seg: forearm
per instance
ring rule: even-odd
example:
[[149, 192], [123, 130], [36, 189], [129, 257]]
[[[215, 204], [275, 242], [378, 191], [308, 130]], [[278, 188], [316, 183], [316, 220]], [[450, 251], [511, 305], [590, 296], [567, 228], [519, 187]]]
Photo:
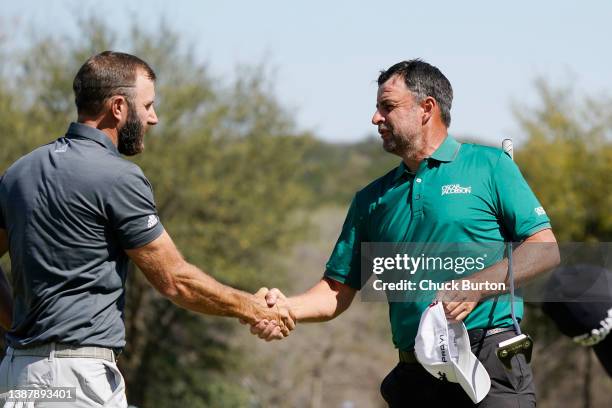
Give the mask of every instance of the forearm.
[[288, 298], [288, 302], [289, 306], [294, 313], [298, 321], [303, 322], [321, 322], [331, 320], [340, 314], [349, 307], [356, 291], [354, 289], [330, 279], [323, 279], [309, 290], [303, 294]]
[[12, 324], [12, 317], [13, 305], [11, 291], [10, 287], [6, 279], [3, 271], [0, 266], [0, 325], [4, 330], [8, 331]]
[[148, 244], [139, 248], [125, 250], [131, 259], [135, 262], [154, 288], [178, 305], [187, 309], [201, 313], [222, 316], [233, 316], [252, 323], [262, 319], [270, 319], [274, 316], [273, 311], [266, 306], [265, 301], [245, 292], [237, 290], [222, 284], [193, 265], [187, 263], [176, 248], [169, 235], [164, 231], [160, 237]]
[[[519, 287], [532, 279], [538, 275], [551, 269], [558, 265], [560, 261], [560, 257], [557, 243], [551, 230], [544, 230], [531, 237], [524, 242], [512, 252], [512, 267], [515, 287]], [[496, 282], [505, 284], [505, 290], [485, 290], [481, 291], [481, 297], [485, 297], [502, 293], [508, 292], [509, 288], [508, 263], [508, 259], [504, 260], [471, 276], [467, 279], [474, 283]], [[483, 285], [480, 287], [485, 287], [488, 285]]]
[[337, 312], [337, 305], [334, 301], [306, 292], [306, 293], [296, 296], [287, 299], [290, 308], [294, 313], [299, 322], [322, 322], [330, 320], [342, 312]]
[[257, 307], [258, 303], [264, 303], [253, 295], [222, 284], [196, 267], [186, 262], [176, 271], [172, 285], [173, 290], [166, 294], [174, 303], [184, 308], [200, 313], [212, 315], [236, 317], [244, 320], [253, 323], [266, 316], [262, 316], [263, 307]]

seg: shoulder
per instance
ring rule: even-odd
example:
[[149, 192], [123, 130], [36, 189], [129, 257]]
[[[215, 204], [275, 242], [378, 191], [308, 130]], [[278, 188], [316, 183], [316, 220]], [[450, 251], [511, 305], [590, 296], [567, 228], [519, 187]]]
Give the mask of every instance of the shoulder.
[[372, 204], [377, 202], [379, 198], [383, 196], [388, 189], [393, 185], [393, 181], [400, 165], [392, 169], [382, 176], [374, 180], [360, 190], [355, 195], [355, 199], [356, 205], [360, 208], [367, 208]]
[[113, 179], [113, 184], [119, 187], [129, 187], [136, 188], [143, 185], [150, 186], [149, 182], [141, 168], [136, 164], [130, 161], [114, 155], [104, 168], [109, 172], [109, 178]]
[[40, 146], [28, 153], [22, 156], [14, 162], [8, 167], [4, 173], [4, 180], [10, 180], [12, 176], [17, 175], [25, 171], [25, 172], [29, 171], [31, 165], [35, 162], [39, 160], [43, 157], [47, 155], [53, 143], [50, 143]]
[[21, 167], [29, 165], [33, 160], [36, 160], [41, 157], [46, 156], [52, 147], [53, 143], [52, 142], [38, 147], [26, 154], [22, 156], [9, 166], [7, 173], [14, 171], [21, 168]]
[[123, 177], [127, 178], [131, 178], [135, 177], [138, 178], [145, 178], [144, 172], [142, 170], [138, 165], [128, 160], [118, 157], [114, 156], [112, 161], [114, 166], [116, 166], [116, 174]]
[[475, 156], [480, 158], [484, 160], [490, 160], [497, 161], [502, 154], [505, 154], [501, 148], [490, 146], [472, 143], [462, 143], [461, 150], [461, 154], [469, 156]]
[[505, 157], [511, 161], [510, 157], [500, 148], [478, 144], [472, 143], [462, 143], [460, 153], [461, 161], [474, 165], [485, 167], [494, 168], [498, 165], [499, 161]]

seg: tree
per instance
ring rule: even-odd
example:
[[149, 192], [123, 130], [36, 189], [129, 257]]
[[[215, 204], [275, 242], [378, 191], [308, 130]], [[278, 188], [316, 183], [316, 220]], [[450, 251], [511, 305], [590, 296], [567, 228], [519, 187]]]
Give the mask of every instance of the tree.
[[516, 116], [527, 137], [525, 144], [517, 152], [516, 160], [535, 192], [544, 204], [553, 223], [556, 235], [560, 241], [610, 241], [612, 237], [612, 180], [609, 176], [612, 172], [612, 99], [607, 96], [578, 98], [572, 89], [555, 89], [542, 80], [538, 80], [535, 85], [541, 100], [541, 106], [535, 109], [523, 110], [516, 109]]
[[[609, 242], [612, 236], [612, 178], [612, 99], [605, 95], [595, 98], [588, 96], [578, 97], [571, 88], [554, 88], [542, 79], [534, 84], [541, 100], [538, 106], [515, 110], [517, 119], [526, 137], [525, 143], [517, 150], [516, 159], [523, 173], [549, 215], [555, 234], [560, 242]], [[525, 322], [527, 331], [536, 339], [534, 370], [538, 381], [537, 388], [544, 406], [598, 406], [596, 401], [608, 403], [605, 395], [612, 387], [599, 366], [590, 364], [592, 351], [575, 345], [568, 339], [563, 337], [536, 305], [527, 305]], [[592, 395], [592, 390], [601, 391]], [[567, 390], [560, 394], [559, 389]], [[576, 381], [582, 375], [582, 381]], [[582, 405], [578, 396], [582, 396]]]
[[[300, 236], [306, 225], [304, 218], [295, 216], [308, 202], [308, 192], [300, 182], [303, 174], [299, 163], [313, 140], [311, 136], [296, 132], [289, 113], [282, 110], [275, 99], [264, 68], [243, 68], [237, 72], [237, 79], [215, 79], [203, 63], [198, 63], [173, 32], [163, 25], [153, 34], [134, 27], [127, 38], [120, 38], [108, 26], [93, 18], [80, 21], [81, 33], [77, 38], [46, 37], [36, 41], [11, 61], [18, 67], [15, 73], [0, 76], [0, 131], [4, 136], [0, 141], [0, 173], [20, 156], [40, 145], [63, 135], [70, 120], [76, 118], [71, 87], [73, 76], [86, 58], [107, 48], [134, 53], [151, 64], [158, 75], [157, 89], [160, 124], [147, 134], [145, 154], [135, 159], [153, 185], [161, 220], [188, 260], [204, 269], [223, 282], [251, 291], [264, 284], [277, 285], [283, 284], [284, 270], [268, 255], [287, 248]], [[242, 406], [247, 396], [227, 377], [241, 357], [227, 344], [238, 322], [199, 316], [178, 308], [154, 292], [138, 271], [132, 269], [128, 281], [126, 316], [127, 346], [119, 361], [127, 382], [129, 401], [139, 406], [190, 406]]]

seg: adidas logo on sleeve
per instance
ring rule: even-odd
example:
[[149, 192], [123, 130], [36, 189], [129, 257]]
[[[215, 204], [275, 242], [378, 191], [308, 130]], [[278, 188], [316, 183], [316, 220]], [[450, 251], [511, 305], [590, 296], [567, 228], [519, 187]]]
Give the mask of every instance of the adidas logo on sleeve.
[[150, 215], [147, 220], [147, 228], [149, 229], [153, 227], [158, 224], [159, 220], [157, 216], [155, 215]]

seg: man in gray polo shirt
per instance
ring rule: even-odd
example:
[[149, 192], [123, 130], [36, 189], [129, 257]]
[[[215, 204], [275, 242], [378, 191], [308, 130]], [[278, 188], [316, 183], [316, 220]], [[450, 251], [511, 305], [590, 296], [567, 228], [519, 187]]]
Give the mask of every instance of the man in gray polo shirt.
[[134, 155], [142, 151], [145, 130], [158, 122], [153, 105], [155, 74], [148, 64], [133, 55], [107, 51], [90, 58], [79, 70], [73, 83], [79, 123], [71, 123], [65, 136], [26, 155], [10, 166], [0, 178], [0, 258], [8, 251], [11, 261], [12, 297], [4, 275], [0, 270], [0, 323], [7, 331], [7, 353], [0, 367], [0, 402], [24, 387], [76, 387], [76, 400], [68, 406], [127, 406], [123, 379], [115, 363], [115, 352], [125, 346], [125, 330], [123, 321], [124, 293], [128, 261], [130, 257], [157, 290], [180, 306], [201, 313], [236, 317], [254, 324], [263, 320], [277, 322], [276, 337], [285, 337], [294, 326], [294, 317], [288, 309], [268, 308], [263, 299], [221, 284], [183, 259], [159, 220], [150, 183], [137, 165], [122, 158], [119, 154]]

